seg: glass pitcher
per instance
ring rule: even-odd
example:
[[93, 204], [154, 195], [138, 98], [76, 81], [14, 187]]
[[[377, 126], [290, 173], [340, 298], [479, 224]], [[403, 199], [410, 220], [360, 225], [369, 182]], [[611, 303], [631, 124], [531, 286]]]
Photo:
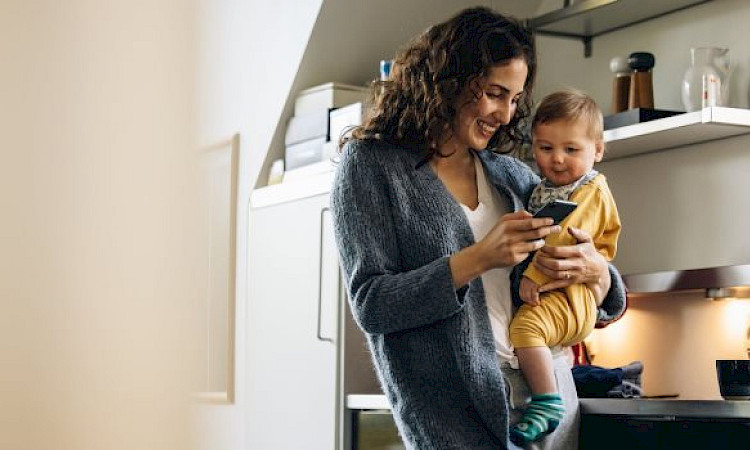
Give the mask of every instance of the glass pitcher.
[[691, 49], [691, 65], [684, 74], [682, 86], [682, 99], [683, 105], [688, 112], [695, 111], [708, 106], [728, 106], [728, 92], [730, 68], [729, 49], [716, 47], [698, 47]]

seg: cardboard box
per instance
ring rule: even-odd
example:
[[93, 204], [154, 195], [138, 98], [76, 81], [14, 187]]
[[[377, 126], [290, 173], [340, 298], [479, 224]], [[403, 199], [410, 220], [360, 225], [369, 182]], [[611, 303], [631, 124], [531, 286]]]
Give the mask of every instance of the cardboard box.
[[332, 82], [309, 88], [300, 92], [295, 100], [294, 113], [295, 116], [324, 111], [348, 105], [353, 103], [362, 102], [366, 100], [369, 89], [365, 87], [355, 86]]

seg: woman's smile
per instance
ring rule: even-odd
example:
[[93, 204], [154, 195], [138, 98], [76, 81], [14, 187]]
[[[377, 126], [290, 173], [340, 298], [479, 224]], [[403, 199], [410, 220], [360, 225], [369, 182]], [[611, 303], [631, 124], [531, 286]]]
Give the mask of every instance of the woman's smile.
[[492, 125], [489, 123], [480, 119], [476, 119], [480, 129], [480, 133], [488, 140], [496, 133], [500, 125]]

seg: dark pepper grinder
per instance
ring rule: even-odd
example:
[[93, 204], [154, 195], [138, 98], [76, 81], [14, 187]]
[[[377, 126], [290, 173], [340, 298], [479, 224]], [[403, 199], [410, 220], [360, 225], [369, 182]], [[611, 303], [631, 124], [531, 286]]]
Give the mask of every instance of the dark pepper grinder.
[[651, 70], [655, 64], [655, 59], [653, 54], [646, 52], [637, 52], [629, 54], [628, 63], [629, 67], [633, 70], [631, 77], [628, 108], [654, 108], [653, 89], [652, 73]]

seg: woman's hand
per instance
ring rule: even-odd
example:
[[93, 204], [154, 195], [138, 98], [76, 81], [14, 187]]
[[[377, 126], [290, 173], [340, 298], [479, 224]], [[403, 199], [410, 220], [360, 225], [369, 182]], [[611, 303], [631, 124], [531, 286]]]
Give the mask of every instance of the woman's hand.
[[525, 211], [518, 211], [503, 216], [481, 241], [454, 254], [450, 259], [450, 264], [455, 287], [460, 287], [485, 272], [493, 268], [514, 266], [524, 260], [530, 253], [544, 247], [544, 239], [548, 234], [560, 231], [560, 227], [552, 224], [552, 218], [535, 218], [529, 213]]
[[503, 216], [500, 220], [479, 243], [485, 250], [489, 268], [514, 266], [526, 259], [530, 253], [539, 249], [545, 245], [544, 239], [548, 234], [560, 231], [560, 226], [552, 226], [553, 220], [549, 218], [535, 218], [529, 213], [525, 211], [518, 211]]
[[561, 288], [578, 283], [586, 284], [592, 291], [599, 306], [609, 290], [611, 281], [607, 260], [597, 252], [588, 233], [582, 230], [574, 228], [569, 228], [570, 233], [578, 243], [573, 245], [553, 247], [545, 246], [539, 250], [534, 263], [539, 270], [554, 280], [538, 288], [540, 292], [544, 292]]

